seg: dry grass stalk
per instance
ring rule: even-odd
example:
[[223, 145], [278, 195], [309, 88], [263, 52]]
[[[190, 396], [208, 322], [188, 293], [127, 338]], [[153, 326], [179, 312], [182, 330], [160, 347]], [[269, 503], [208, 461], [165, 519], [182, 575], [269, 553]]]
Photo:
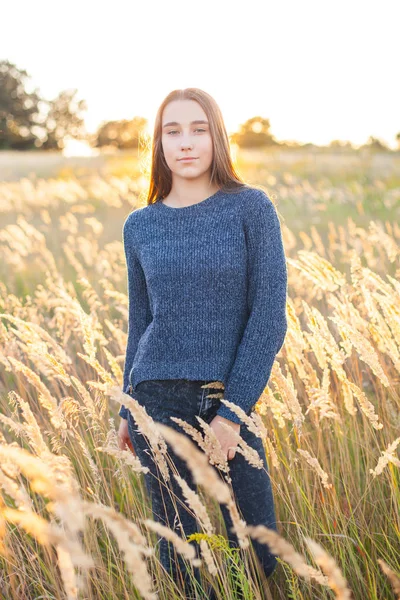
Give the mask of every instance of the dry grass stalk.
[[336, 409], [334, 402], [329, 393], [330, 380], [329, 373], [329, 369], [328, 367], [323, 370], [323, 378], [321, 387], [315, 388], [307, 385], [306, 388], [308, 395], [311, 401], [305, 413], [306, 416], [311, 411], [318, 411], [318, 420], [321, 420], [325, 418], [331, 418], [341, 423], [341, 419]]
[[[311, 307], [302, 299], [303, 309], [308, 319], [307, 324], [313, 334], [312, 338], [317, 342], [313, 345], [313, 349], [320, 366], [324, 371], [327, 366], [326, 361], [328, 361], [340, 378], [347, 377], [342, 366], [346, 358], [346, 354], [339, 348], [333, 335], [329, 329], [327, 321], [316, 307]], [[310, 341], [312, 337], [307, 334], [307, 339]]]
[[199, 522], [204, 531], [209, 535], [215, 534], [215, 528], [212, 524], [210, 518], [204, 505], [201, 501], [199, 495], [193, 490], [189, 486], [185, 480], [177, 474], [173, 474], [174, 478], [180, 486], [182, 490], [184, 496], [188, 504], [192, 510], [196, 518]]
[[216, 437], [211, 427], [200, 417], [196, 416], [196, 417], [204, 431], [204, 438], [199, 431], [184, 420], [177, 417], [171, 417], [171, 420], [180, 425], [185, 433], [197, 443], [200, 448], [204, 451], [208, 458], [210, 464], [216, 466], [221, 472], [225, 473], [225, 479], [227, 483], [231, 483], [231, 479], [229, 475], [229, 465], [225, 455], [222, 450], [221, 446]]
[[325, 488], [330, 489], [332, 488], [332, 484], [328, 483], [328, 474], [323, 470], [318, 461], [317, 457], [312, 457], [308, 451], [298, 448], [297, 451], [299, 453], [304, 457], [309, 465], [313, 467], [313, 468], [317, 473], [321, 480], [321, 482]]
[[299, 435], [301, 435], [302, 426], [305, 418], [302, 412], [302, 408], [299, 402], [297, 391], [295, 387], [291, 376], [289, 372], [285, 378], [278, 363], [275, 361], [273, 368], [271, 378], [284, 403], [294, 425], [298, 430]]
[[376, 559], [379, 565], [382, 570], [388, 578], [392, 586], [394, 592], [396, 596], [396, 600], [400, 600], [400, 576], [395, 573], [389, 566], [386, 562], [381, 559]]
[[65, 370], [64, 365], [71, 365], [72, 361], [61, 345], [57, 343], [49, 333], [37, 323], [30, 321], [24, 320], [8, 313], [1, 313], [0, 317], [6, 319], [16, 326], [7, 330], [8, 335], [19, 338], [21, 348], [29, 357], [34, 363], [40, 355], [40, 370], [48, 376], [52, 375], [60, 380], [67, 385], [69, 384], [68, 375]]
[[347, 381], [347, 385], [349, 386], [352, 391], [354, 395], [358, 400], [362, 411], [368, 419], [374, 429], [379, 430], [383, 428], [383, 424], [379, 422], [379, 416], [375, 414], [375, 410], [373, 405], [368, 399], [364, 392], [356, 385], [352, 381]]
[[97, 451], [102, 451], [123, 461], [131, 469], [136, 472], [145, 474], [149, 472], [149, 468], [142, 465], [138, 457], [134, 455], [130, 449], [126, 450], [120, 450], [118, 445], [116, 432], [110, 428], [109, 432], [107, 434], [107, 438], [105, 446], [100, 446], [93, 448]]
[[103, 431], [100, 425], [100, 420], [105, 412], [105, 408], [98, 413], [98, 409], [92, 398], [90, 394], [87, 390], [82, 384], [79, 379], [72, 375], [70, 377], [70, 381], [72, 385], [78, 392], [82, 400], [84, 405], [84, 406], [80, 408], [90, 416], [92, 420], [92, 424], [91, 424], [95, 431], [99, 432]]
[[335, 561], [319, 544], [310, 538], [306, 537], [305, 539], [309, 547], [315, 558], [316, 563], [321, 567], [328, 578], [328, 586], [334, 591], [335, 595], [338, 600], [349, 600], [353, 597], [351, 591], [348, 587], [347, 583]]
[[41, 381], [38, 375], [31, 369], [18, 360], [11, 356], [8, 359], [16, 371], [22, 373], [27, 379], [38, 391], [38, 400], [42, 407], [48, 412], [50, 421], [54, 428], [65, 432], [69, 428], [56, 401], [51, 395], [47, 388]]
[[395, 451], [400, 442], [400, 437], [398, 437], [389, 445], [385, 451], [382, 451], [382, 456], [379, 458], [378, 463], [375, 469], [370, 469], [369, 472], [375, 477], [381, 474], [388, 463], [390, 462], [400, 468], [400, 461], [394, 454]]
[[[263, 462], [256, 451], [248, 445], [238, 433], [234, 432], [232, 437], [236, 442], [236, 453], [242, 454], [249, 464], [254, 467], [260, 469], [264, 468]], [[232, 428], [227, 423], [221, 423], [221, 426], [226, 429], [227, 432], [231, 432]], [[200, 423], [202, 427], [209, 429], [213, 434], [212, 428], [208, 424], [204, 422]], [[202, 421], [200, 417], [198, 421]], [[217, 439], [215, 440], [219, 443]]]
[[330, 262], [314, 252], [310, 252], [306, 250], [299, 250], [298, 253], [299, 260], [287, 259], [289, 263], [300, 271], [320, 289], [333, 292], [346, 283], [345, 276], [336, 269], [333, 266]]
[[12, 460], [17, 468], [29, 479], [31, 487], [35, 492], [45, 495], [54, 501], [46, 505], [47, 510], [55, 513], [63, 522], [66, 528], [74, 535], [84, 528], [84, 519], [81, 500], [79, 496], [79, 485], [73, 476], [72, 466], [68, 458], [64, 456], [57, 456], [50, 453], [42, 453], [40, 458], [32, 456], [29, 452], [21, 448], [5, 445], [0, 445], [0, 466], [4, 461]]
[[90, 514], [92, 517], [101, 519], [113, 534], [123, 555], [125, 563], [133, 578], [134, 584], [142, 596], [148, 600], [154, 600], [158, 597], [152, 593], [152, 579], [147, 569], [147, 566], [143, 556], [154, 556], [154, 549], [147, 546], [146, 540], [136, 525], [128, 520], [112, 508], [99, 504], [91, 503], [84, 501], [83, 506], [85, 514]]
[[358, 353], [360, 359], [366, 363], [371, 369], [375, 375], [385, 387], [389, 387], [390, 383], [382, 368], [375, 350], [369, 340], [353, 326], [346, 322], [337, 315], [329, 317], [337, 325], [338, 329], [344, 340], [345, 340], [353, 346]]
[[201, 567], [201, 559], [197, 558], [195, 548], [192, 543], [187, 542], [178, 536], [174, 531], [158, 522], [148, 519], [143, 519], [142, 522], [150, 529], [166, 539], [173, 544], [178, 553], [182, 554], [186, 558], [187, 558], [194, 567]]
[[147, 412], [145, 408], [140, 405], [133, 397], [125, 393], [117, 386], [113, 386], [105, 388], [105, 393], [118, 402], [125, 405], [132, 413], [134, 420], [138, 427], [138, 431], [145, 436], [150, 445], [156, 462], [165, 481], [170, 481], [170, 476], [168, 466], [165, 459], [167, 452], [167, 447], [165, 442], [162, 438], [160, 431], [155, 426], [155, 422]]
[[290, 565], [295, 572], [307, 581], [313, 579], [322, 585], [328, 586], [328, 579], [319, 571], [307, 564], [305, 558], [295, 550], [293, 546], [275, 531], [263, 525], [252, 526], [248, 525], [246, 529], [250, 536], [259, 542], [268, 545], [272, 553], [280, 557]]
[[214, 576], [218, 574], [218, 569], [213, 557], [212, 553], [207, 542], [204, 538], [200, 540], [200, 547], [201, 555], [205, 563], [210, 574]]
[[186, 462], [192, 473], [195, 484], [203, 485], [207, 492], [219, 502], [227, 505], [233, 524], [233, 529], [238, 537], [239, 543], [243, 548], [248, 548], [249, 542], [243, 534], [245, 523], [240, 517], [235, 501], [232, 499], [231, 492], [227, 484], [222, 481], [222, 475], [219, 476], [217, 472], [209, 463], [205, 453], [197, 449], [191, 440], [185, 435], [177, 432], [171, 428], [160, 423], [154, 424], [161, 432], [176, 454]]
[[12, 470], [15, 465], [11, 464], [6, 461], [3, 461], [0, 470], [0, 486], [9, 497], [13, 499], [16, 505], [19, 509], [29, 511], [33, 509], [33, 503], [27, 491], [23, 488], [22, 484], [18, 485], [14, 480], [12, 476], [11, 477], [7, 475], [8, 465], [10, 465]]
[[9, 508], [2, 509], [2, 516], [7, 521], [21, 526], [26, 532], [34, 537], [41, 544], [47, 546], [53, 545], [57, 552], [59, 559], [58, 564], [68, 600], [77, 600], [81, 582], [77, 577], [74, 567], [83, 568], [93, 568], [95, 565], [93, 559], [85, 553], [78, 540], [75, 536], [67, 535], [62, 528], [53, 523], [49, 523], [45, 519], [30, 511], [22, 511]]
[[346, 377], [346, 379], [341, 380], [341, 393], [344, 403], [344, 405], [349, 414], [353, 416], [357, 414], [357, 408], [354, 404], [354, 395], [352, 389], [350, 385], [350, 381]]

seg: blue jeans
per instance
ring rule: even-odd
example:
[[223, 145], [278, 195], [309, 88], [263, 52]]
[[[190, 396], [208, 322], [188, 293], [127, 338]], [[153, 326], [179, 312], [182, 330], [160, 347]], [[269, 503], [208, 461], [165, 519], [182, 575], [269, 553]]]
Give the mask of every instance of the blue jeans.
[[[199, 380], [173, 379], [171, 380], [149, 380], [140, 382], [135, 386], [132, 395], [154, 420], [170, 427], [184, 435], [183, 429], [169, 417], [174, 416], [184, 420], [201, 432], [203, 432], [195, 416], [199, 416], [208, 423], [213, 419], [221, 403], [218, 398], [207, 398], [208, 394], [215, 393], [219, 390], [201, 386], [212, 382]], [[248, 525], [262, 524], [277, 531], [272, 489], [262, 440], [249, 431], [248, 426], [241, 424], [240, 434], [244, 441], [257, 452], [263, 462], [264, 468], [260, 469], [251, 466], [240, 453], [236, 453], [234, 458], [228, 462], [236, 504]], [[149, 472], [144, 475], [146, 488], [152, 503], [153, 519], [169, 527], [182, 537], [181, 531], [177, 526], [177, 512], [186, 537], [198, 531], [196, 519], [190, 514], [180, 487], [170, 471], [170, 479], [168, 487], [173, 493], [171, 497], [167, 490], [165, 481], [152, 457], [152, 452], [145, 436], [137, 431], [134, 418], [128, 410], [128, 425], [129, 435], [137, 455], [142, 465], [149, 468]], [[184, 581], [179, 583], [184, 587], [188, 599], [196, 597], [188, 576], [187, 567], [180, 554], [176, 554], [171, 543], [161, 536], [159, 543], [161, 563], [174, 580], [178, 583], [177, 562]], [[251, 539], [251, 543], [266, 577], [272, 574], [277, 564], [276, 557], [266, 545]], [[171, 446], [167, 444], [168, 452], [180, 475], [195, 492], [197, 487], [185, 462], [174, 453]], [[224, 504], [220, 504], [227, 531], [229, 546], [240, 548], [236, 534], [230, 531], [232, 523], [228, 510]], [[193, 572], [194, 578], [199, 582], [201, 590], [199, 567], [188, 566]], [[197, 542], [189, 542], [193, 544], [199, 557]]]

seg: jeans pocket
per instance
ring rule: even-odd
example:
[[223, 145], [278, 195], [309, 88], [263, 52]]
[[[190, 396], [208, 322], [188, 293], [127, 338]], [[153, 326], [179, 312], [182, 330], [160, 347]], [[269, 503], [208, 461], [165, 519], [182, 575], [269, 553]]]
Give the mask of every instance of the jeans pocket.
[[213, 398], [207, 397], [211, 394], [216, 392], [211, 388], [207, 387], [203, 388], [201, 397], [197, 413], [198, 413], [198, 416], [208, 423], [213, 419], [217, 411], [221, 405], [221, 402], [219, 398]]

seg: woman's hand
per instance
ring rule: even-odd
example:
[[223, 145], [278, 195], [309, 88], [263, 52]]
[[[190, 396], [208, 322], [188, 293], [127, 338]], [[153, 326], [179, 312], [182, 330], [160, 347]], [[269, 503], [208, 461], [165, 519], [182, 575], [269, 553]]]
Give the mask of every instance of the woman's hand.
[[[236, 438], [236, 434], [240, 434], [240, 424], [236, 423], [218, 415], [217, 414], [209, 424], [213, 430], [221, 446], [227, 460], [233, 459], [236, 453], [237, 442]], [[233, 429], [232, 433], [220, 424], [223, 423], [227, 424]]]
[[126, 450], [127, 445], [132, 452], [136, 457], [136, 453], [132, 444], [129, 434], [128, 427], [128, 423], [127, 419], [122, 418], [119, 426], [118, 435], [118, 446], [120, 450]]

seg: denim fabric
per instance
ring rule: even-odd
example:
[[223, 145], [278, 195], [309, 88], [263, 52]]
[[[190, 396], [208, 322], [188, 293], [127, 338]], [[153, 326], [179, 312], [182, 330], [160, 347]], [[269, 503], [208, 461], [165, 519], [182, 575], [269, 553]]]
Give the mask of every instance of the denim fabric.
[[[167, 380], [148, 380], [140, 382], [133, 390], [132, 395], [154, 420], [170, 427], [184, 435], [183, 429], [169, 417], [173, 416], [181, 418], [201, 432], [201, 428], [195, 417], [199, 416], [208, 423], [213, 419], [222, 403], [218, 398], [207, 398], [208, 394], [216, 393], [214, 389], [202, 386], [212, 382], [203, 380], [169, 379]], [[241, 454], [236, 453], [234, 458], [228, 461], [236, 503], [248, 525], [262, 524], [276, 531], [276, 521], [272, 489], [262, 440], [249, 431], [244, 424], [240, 429], [240, 435], [249, 446], [255, 449], [263, 462], [265, 469], [258, 469], [250, 465]], [[153, 459], [150, 447], [144, 435], [138, 432], [132, 413], [128, 410], [128, 425], [129, 435], [137, 455], [142, 465], [150, 469], [144, 476], [146, 488], [152, 503], [153, 519], [172, 529], [183, 538], [198, 531], [196, 520], [190, 513], [179, 486], [170, 472], [171, 476], [167, 486]], [[192, 566], [174, 551], [173, 545], [162, 537], [159, 540], [160, 560], [165, 569], [179, 585], [183, 585], [188, 598], [197, 598], [189, 580], [188, 569], [192, 570], [195, 578], [201, 586], [199, 569]], [[271, 575], [277, 564], [276, 557], [266, 545], [250, 540], [266, 577]], [[176, 455], [168, 443], [168, 452], [180, 475], [192, 489], [197, 490], [191, 474], [185, 462]], [[237, 536], [230, 531], [232, 524], [227, 508], [222, 504], [220, 506], [226, 526], [230, 547], [239, 547]], [[183, 582], [179, 580], [176, 567], [177, 562], [184, 578]], [[190, 541], [194, 546], [199, 557], [198, 543]], [[183, 528], [184, 536], [177, 519], [177, 512]], [[198, 596], [198, 598], [213, 598], [213, 595]], [[172, 499], [168, 489], [173, 491]]]

